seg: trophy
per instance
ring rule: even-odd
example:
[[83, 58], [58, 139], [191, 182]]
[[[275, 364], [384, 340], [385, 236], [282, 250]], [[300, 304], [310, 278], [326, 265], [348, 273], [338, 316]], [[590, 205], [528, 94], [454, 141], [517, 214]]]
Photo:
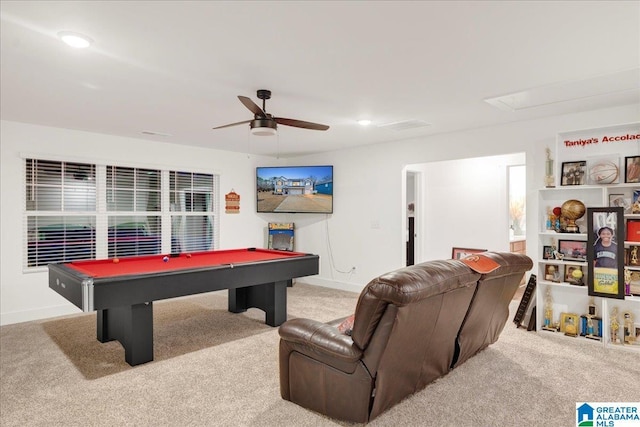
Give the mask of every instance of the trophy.
[[561, 207], [561, 215], [568, 221], [563, 231], [569, 233], [578, 233], [580, 232], [579, 228], [576, 224], [576, 220], [580, 219], [585, 214], [586, 210], [584, 203], [578, 200], [572, 199], [564, 202]]
[[541, 329], [549, 331], [558, 332], [558, 325], [553, 323], [553, 302], [551, 294], [551, 288], [547, 287], [546, 291], [544, 309], [544, 323]]
[[548, 188], [555, 188], [555, 179], [553, 171], [554, 171], [554, 161], [551, 157], [551, 151], [547, 146], [546, 151], [546, 163], [545, 168], [546, 172], [545, 181], [545, 186]]
[[621, 340], [623, 344], [634, 344], [635, 340], [635, 336], [634, 319], [633, 313], [629, 311], [622, 312], [623, 324], [623, 335]]
[[610, 339], [611, 343], [616, 344], [618, 343], [618, 334], [620, 325], [618, 319], [618, 308], [614, 307], [611, 313], [610, 320]]
[[631, 271], [625, 267], [624, 270], [624, 296], [628, 296], [632, 295], [630, 289], [631, 275]]
[[581, 316], [582, 327], [582, 331], [581, 335], [584, 335], [586, 338], [594, 340], [602, 340], [602, 319], [596, 315], [596, 306], [594, 302], [594, 298], [592, 297], [589, 304], [588, 309], [588, 313]]

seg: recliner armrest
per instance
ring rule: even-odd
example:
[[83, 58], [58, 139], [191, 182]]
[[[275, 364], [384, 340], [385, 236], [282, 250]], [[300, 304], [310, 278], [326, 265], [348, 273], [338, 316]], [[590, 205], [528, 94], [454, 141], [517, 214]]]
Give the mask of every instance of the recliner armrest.
[[334, 326], [314, 320], [301, 318], [288, 320], [279, 327], [280, 338], [287, 343], [290, 350], [299, 352], [309, 357], [329, 365], [344, 372], [353, 372], [364, 353], [354, 343], [351, 337], [341, 333]]

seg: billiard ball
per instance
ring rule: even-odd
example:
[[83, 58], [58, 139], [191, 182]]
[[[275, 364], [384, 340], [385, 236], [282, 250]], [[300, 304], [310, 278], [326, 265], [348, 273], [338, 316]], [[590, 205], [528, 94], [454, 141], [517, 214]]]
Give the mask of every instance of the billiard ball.
[[168, 256], [164, 256], [162, 259], [165, 263], [169, 261], [169, 257]]
[[119, 259], [118, 258], [114, 258], [113, 261], [113, 263], [119, 263]]

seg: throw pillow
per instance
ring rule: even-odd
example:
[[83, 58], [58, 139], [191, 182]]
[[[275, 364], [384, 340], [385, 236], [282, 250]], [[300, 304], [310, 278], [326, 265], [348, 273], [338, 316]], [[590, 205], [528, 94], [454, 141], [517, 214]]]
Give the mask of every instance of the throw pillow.
[[341, 322], [338, 326], [338, 330], [342, 333], [350, 336], [352, 332], [354, 321], [354, 316], [356, 315], [351, 315]]

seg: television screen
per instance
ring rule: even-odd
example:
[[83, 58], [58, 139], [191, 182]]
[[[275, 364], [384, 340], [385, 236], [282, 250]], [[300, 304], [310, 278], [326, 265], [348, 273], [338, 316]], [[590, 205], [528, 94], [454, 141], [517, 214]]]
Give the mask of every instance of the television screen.
[[327, 214], [333, 212], [333, 166], [284, 166], [280, 167], [260, 167], [256, 168], [257, 184], [257, 212], [262, 213], [322, 213]]

